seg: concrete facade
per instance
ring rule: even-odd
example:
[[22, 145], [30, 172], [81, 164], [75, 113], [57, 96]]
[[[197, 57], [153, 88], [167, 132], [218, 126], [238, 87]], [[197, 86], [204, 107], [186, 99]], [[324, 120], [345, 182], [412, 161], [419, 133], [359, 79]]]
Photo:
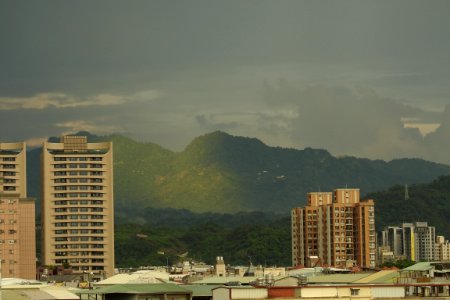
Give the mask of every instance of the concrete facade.
[[32, 199], [21, 198], [17, 195], [0, 193], [0, 245], [1, 271], [3, 277], [13, 277], [27, 279], [36, 279], [36, 257], [35, 228], [35, 201]]

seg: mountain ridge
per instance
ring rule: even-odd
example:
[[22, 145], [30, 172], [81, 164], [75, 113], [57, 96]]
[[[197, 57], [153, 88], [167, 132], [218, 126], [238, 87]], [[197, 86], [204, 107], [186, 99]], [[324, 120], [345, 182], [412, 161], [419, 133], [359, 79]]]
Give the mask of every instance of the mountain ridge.
[[[216, 131], [198, 137], [189, 143], [182, 152], [173, 152], [153, 143], [142, 143], [121, 135], [99, 136], [83, 133], [89, 137], [89, 142], [112, 140], [114, 147], [114, 165], [116, 213], [120, 215], [123, 208], [134, 206], [137, 210], [145, 207], [162, 208], [186, 209], [199, 213], [205, 212], [234, 213], [241, 211], [269, 211], [285, 213], [294, 207], [304, 205], [307, 192], [322, 190], [327, 191], [347, 186], [361, 189], [361, 194], [382, 190], [396, 184], [411, 184], [428, 182], [442, 175], [450, 174], [450, 166], [412, 158], [387, 161], [346, 156], [338, 158], [331, 155], [328, 151], [321, 149], [306, 148], [302, 150], [268, 146], [256, 138], [233, 136], [221, 131]], [[39, 157], [40, 149], [29, 150], [28, 159], [30, 163], [28, 184], [30, 196], [39, 198]]]

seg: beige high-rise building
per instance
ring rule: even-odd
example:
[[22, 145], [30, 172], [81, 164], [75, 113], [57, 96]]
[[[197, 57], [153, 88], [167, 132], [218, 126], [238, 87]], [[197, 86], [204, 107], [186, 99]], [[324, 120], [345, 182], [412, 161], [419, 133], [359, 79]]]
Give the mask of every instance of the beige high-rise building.
[[26, 279], [36, 279], [36, 252], [35, 229], [35, 203], [34, 199], [26, 199], [26, 148], [25, 143], [0, 143], [0, 248], [1, 272], [3, 277], [14, 277]]
[[90, 273], [99, 274], [108, 277], [114, 274], [114, 217], [113, 194], [113, 155], [112, 142], [96, 143], [87, 143], [87, 137], [81, 136], [64, 136], [59, 143], [44, 142], [42, 160], [42, 190], [43, 194], [42, 209], [42, 247], [43, 265], [57, 265], [68, 264], [75, 273]]
[[359, 189], [337, 189], [333, 192], [319, 192], [309, 193], [307, 205], [302, 208], [294, 208], [291, 213], [292, 235], [292, 259], [293, 265], [325, 265], [339, 267], [350, 267], [354, 265], [365, 268], [375, 268], [376, 247], [374, 205], [373, 200], [360, 201], [360, 194]]

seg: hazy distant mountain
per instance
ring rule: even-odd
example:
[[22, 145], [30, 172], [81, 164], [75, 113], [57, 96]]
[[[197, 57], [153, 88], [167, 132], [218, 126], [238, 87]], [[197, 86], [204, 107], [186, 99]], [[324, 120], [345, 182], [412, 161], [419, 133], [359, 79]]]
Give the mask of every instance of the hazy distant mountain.
[[[267, 146], [255, 138], [237, 137], [221, 132], [215, 132], [195, 138], [182, 152], [173, 152], [152, 143], [141, 143], [120, 135], [101, 137], [89, 135], [89, 141], [112, 140], [114, 144], [114, 168], [116, 213], [145, 207], [186, 209], [196, 212], [219, 212], [258, 211], [287, 212], [292, 208], [304, 204], [307, 191], [328, 191], [345, 186], [360, 188], [362, 194], [384, 189], [396, 184], [411, 184], [431, 181], [441, 175], [450, 174], [450, 166], [430, 162], [419, 159], [399, 159], [388, 162], [350, 157], [335, 158], [324, 150], [307, 148], [303, 150], [287, 149]], [[39, 157], [41, 149], [33, 149], [28, 154], [29, 195], [39, 198]]]

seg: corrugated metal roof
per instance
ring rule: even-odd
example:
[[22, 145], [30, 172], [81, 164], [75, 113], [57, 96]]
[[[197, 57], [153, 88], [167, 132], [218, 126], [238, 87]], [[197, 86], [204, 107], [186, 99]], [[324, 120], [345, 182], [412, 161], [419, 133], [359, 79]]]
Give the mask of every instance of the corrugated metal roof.
[[4, 290], [0, 291], [2, 292], [3, 299], [7, 299], [24, 300], [29, 300], [31, 299], [22, 293], [24, 292], [17, 290]]
[[426, 271], [432, 269], [431, 263], [429, 262], [420, 262], [413, 265], [403, 269], [400, 271]]
[[383, 270], [378, 272], [377, 272], [355, 281], [352, 283], [382, 283], [393, 282], [393, 278], [394, 278], [398, 277], [398, 271], [396, 270]]
[[104, 280], [95, 283], [96, 286], [104, 285], [127, 284], [147, 284], [151, 283], [154, 284], [158, 284], [169, 281], [169, 275], [168, 273], [150, 270], [138, 271], [131, 274], [118, 274], [110, 277]]
[[8, 286], [23, 285], [42, 285], [42, 282], [36, 280], [32, 280], [17, 278], [1, 278], [0, 281], [2, 287]]
[[393, 284], [398, 282], [396, 280], [400, 275], [398, 270], [392, 270], [393, 272], [377, 279], [370, 283], [378, 284], [377, 283], [383, 284], [382, 283], [390, 284], [391, 283]]
[[121, 284], [103, 287], [97, 289], [87, 290], [76, 292], [78, 294], [107, 294], [118, 293], [137, 294], [141, 294], [145, 293], [150, 294], [180, 293], [191, 293], [191, 291], [187, 289], [183, 288], [176, 284], [168, 283], [166, 284]]
[[45, 287], [40, 290], [52, 296], [56, 299], [79, 299], [79, 297], [75, 294], [69, 291], [65, 288], [59, 287]]
[[240, 276], [212, 276], [214, 277], [209, 277], [196, 281], [194, 281], [194, 284], [212, 284], [221, 285], [225, 284], [229, 282], [239, 282], [243, 284], [248, 284], [251, 282], [255, 281], [259, 277], [251, 276], [244, 276], [246, 277]]
[[308, 283], [352, 283], [355, 281], [368, 276], [371, 273], [356, 273], [352, 274], [332, 274], [326, 275], [312, 276], [308, 277]]
[[212, 289], [213, 289], [218, 287], [222, 285], [181, 285], [181, 287], [182, 287], [191, 291], [192, 291], [192, 296], [197, 297], [205, 297], [212, 296]]

